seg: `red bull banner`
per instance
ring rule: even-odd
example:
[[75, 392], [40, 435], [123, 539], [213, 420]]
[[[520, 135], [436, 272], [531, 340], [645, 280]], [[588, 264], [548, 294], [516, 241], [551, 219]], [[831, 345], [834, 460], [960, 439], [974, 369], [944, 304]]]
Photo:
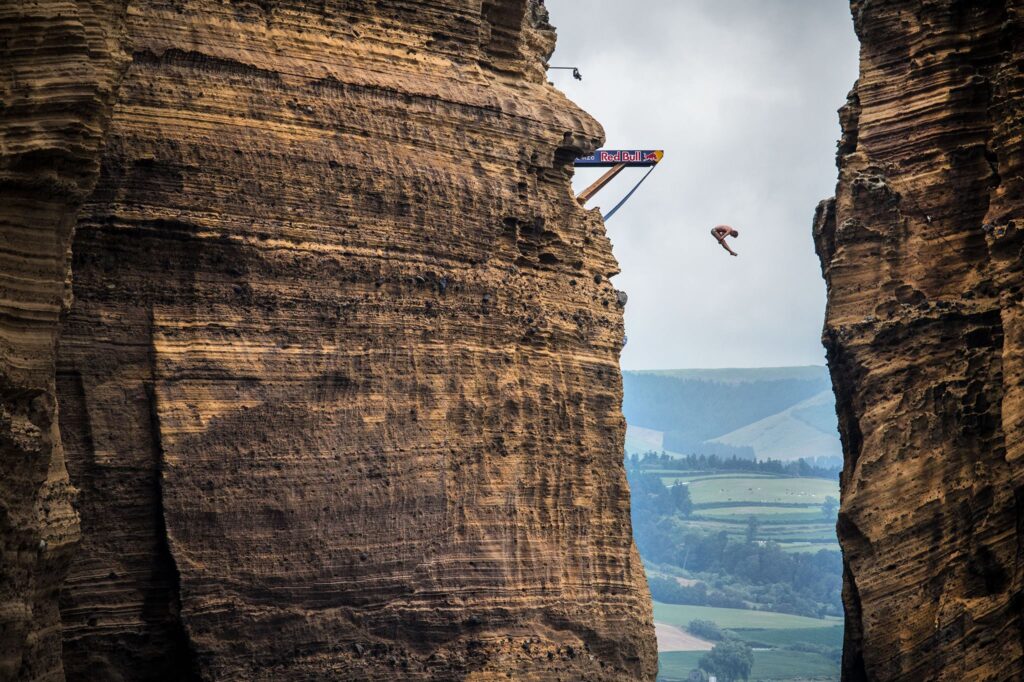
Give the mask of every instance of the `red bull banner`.
[[578, 158], [573, 164], [578, 167], [612, 167], [621, 164], [637, 167], [648, 167], [656, 165], [664, 156], [663, 150], [611, 150], [601, 149], [588, 156]]

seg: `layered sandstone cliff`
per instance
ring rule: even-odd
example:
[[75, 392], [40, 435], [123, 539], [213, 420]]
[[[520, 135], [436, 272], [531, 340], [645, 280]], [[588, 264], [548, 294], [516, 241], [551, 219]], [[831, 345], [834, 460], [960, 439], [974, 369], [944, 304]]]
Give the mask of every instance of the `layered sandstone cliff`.
[[54, 376], [56, 341], [61, 315], [68, 305], [69, 247], [78, 209], [95, 184], [99, 169], [99, 154], [127, 56], [123, 48], [122, 23], [127, 0], [42, 0], [0, 3], [0, 679], [59, 679], [61, 639], [56, 597], [79, 531], [57, 426], [57, 401]]
[[[64, 668], [69, 679], [650, 679], [656, 666], [649, 600], [632, 538], [621, 454], [624, 427], [617, 359], [623, 338], [621, 310], [608, 278], [618, 270], [600, 218], [576, 205], [569, 184], [573, 157], [600, 144], [601, 127], [545, 82], [543, 64], [555, 41], [542, 4], [525, 0], [435, 0], [424, 2], [249, 2], [133, 0], [86, 56], [111, 68], [117, 80], [75, 80], [97, 103], [96, 125], [60, 118], [61, 133], [103, 131], [75, 163], [54, 162], [81, 175], [76, 200], [51, 206], [53, 226], [28, 217], [0, 255], [39, 270], [32, 250], [46, 234], [63, 259], [71, 230], [72, 303], [53, 351], [66, 262], [53, 255], [46, 316], [29, 291], [22, 306], [42, 328], [20, 352], [37, 373], [3, 394], [20, 399], [35, 389], [34, 441], [25, 446], [6, 402], [2, 445], [38, 449], [4, 487], [3, 509], [28, 510], [42, 498], [57, 500], [18, 544], [19, 576], [3, 576], [4, 623], [25, 591], [13, 579], [39, 582], [39, 612], [18, 610], [22, 631], [45, 630], [47, 639], [2, 635], [5, 674], [19, 666], [32, 680], [60, 675], [55, 594], [61, 568], [43, 563], [71, 560], [60, 599]], [[70, 60], [41, 36], [24, 58], [38, 73], [31, 92], [52, 102], [46, 78]], [[0, 318], [0, 339], [27, 337], [27, 314]], [[61, 441], [81, 523], [81, 540], [71, 552], [77, 521], [69, 506]], [[65, 538], [42, 551], [31, 543], [58, 524]], [[0, 229], [18, 230], [17, 214], [0, 204]], [[57, 388], [61, 439], [54, 432]]]
[[847, 634], [843, 666], [845, 680], [1010, 680], [1024, 676], [1021, 588], [1024, 580], [1024, 320], [1022, 316], [1024, 184], [1021, 113], [1024, 108], [1024, 8], [1017, 2], [855, 0], [851, 5], [861, 45], [861, 76], [841, 114], [844, 132], [838, 155], [840, 175], [836, 198], [819, 206], [814, 232], [830, 294], [824, 336], [835, 387], [846, 458], [838, 529], [846, 563]]

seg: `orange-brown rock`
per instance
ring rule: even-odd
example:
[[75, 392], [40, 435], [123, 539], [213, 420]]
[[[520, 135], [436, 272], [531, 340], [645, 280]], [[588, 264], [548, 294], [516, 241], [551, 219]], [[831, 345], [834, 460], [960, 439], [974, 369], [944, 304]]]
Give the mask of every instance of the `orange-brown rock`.
[[845, 557], [846, 640], [843, 667], [845, 680], [1009, 680], [1024, 677], [1022, 605], [1024, 534], [1024, 320], [1022, 313], [1022, 112], [1024, 8], [1019, 2], [856, 0], [851, 4], [861, 45], [861, 75], [841, 115], [844, 131], [838, 154], [840, 174], [836, 198], [819, 206], [814, 232], [829, 291], [824, 337], [836, 391], [846, 459], [838, 530]]
[[631, 680], [652, 678], [657, 664], [649, 597], [632, 539], [622, 453], [621, 384], [617, 361], [623, 338], [621, 309], [608, 279], [617, 269], [600, 217], [577, 206], [570, 187], [571, 159], [601, 142], [601, 127], [545, 81], [544, 66], [555, 40], [542, 4], [526, 0], [326, 1], [132, 0], [124, 19], [122, 50], [129, 54], [101, 152], [88, 158], [100, 167], [98, 184], [83, 204], [59, 209], [76, 228], [71, 251], [73, 298], [56, 355], [38, 361], [48, 397], [56, 374], [62, 441], [81, 519], [81, 536], [60, 600], [67, 679], [504, 679]]
[[55, 349], [61, 313], [68, 305], [69, 246], [78, 208], [92, 189], [98, 175], [100, 150], [127, 55], [122, 48], [122, 24], [126, 0], [38, 0], [0, 2], [0, 680], [58, 679], [61, 675], [61, 646], [57, 594], [79, 531], [57, 426], [57, 401], [54, 381]]

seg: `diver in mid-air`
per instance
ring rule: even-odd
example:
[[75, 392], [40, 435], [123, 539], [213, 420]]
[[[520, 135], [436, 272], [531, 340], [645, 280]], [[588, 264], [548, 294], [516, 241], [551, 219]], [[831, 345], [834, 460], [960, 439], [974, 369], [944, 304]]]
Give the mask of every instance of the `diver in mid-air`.
[[718, 225], [711, 230], [712, 236], [718, 241], [721, 246], [733, 256], [739, 255], [730, 248], [726, 241], [726, 237], [738, 238], [739, 234], [739, 231], [727, 225]]

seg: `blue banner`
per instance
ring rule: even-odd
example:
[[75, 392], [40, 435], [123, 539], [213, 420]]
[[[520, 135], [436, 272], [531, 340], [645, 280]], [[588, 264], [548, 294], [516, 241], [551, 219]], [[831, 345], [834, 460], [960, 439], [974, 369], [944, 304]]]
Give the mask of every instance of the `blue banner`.
[[601, 149], [588, 156], [578, 158], [573, 164], [577, 167], [612, 167], [622, 164], [635, 167], [650, 167], [656, 165], [663, 157], [665, 153], [661, 150], [613, 150]]

